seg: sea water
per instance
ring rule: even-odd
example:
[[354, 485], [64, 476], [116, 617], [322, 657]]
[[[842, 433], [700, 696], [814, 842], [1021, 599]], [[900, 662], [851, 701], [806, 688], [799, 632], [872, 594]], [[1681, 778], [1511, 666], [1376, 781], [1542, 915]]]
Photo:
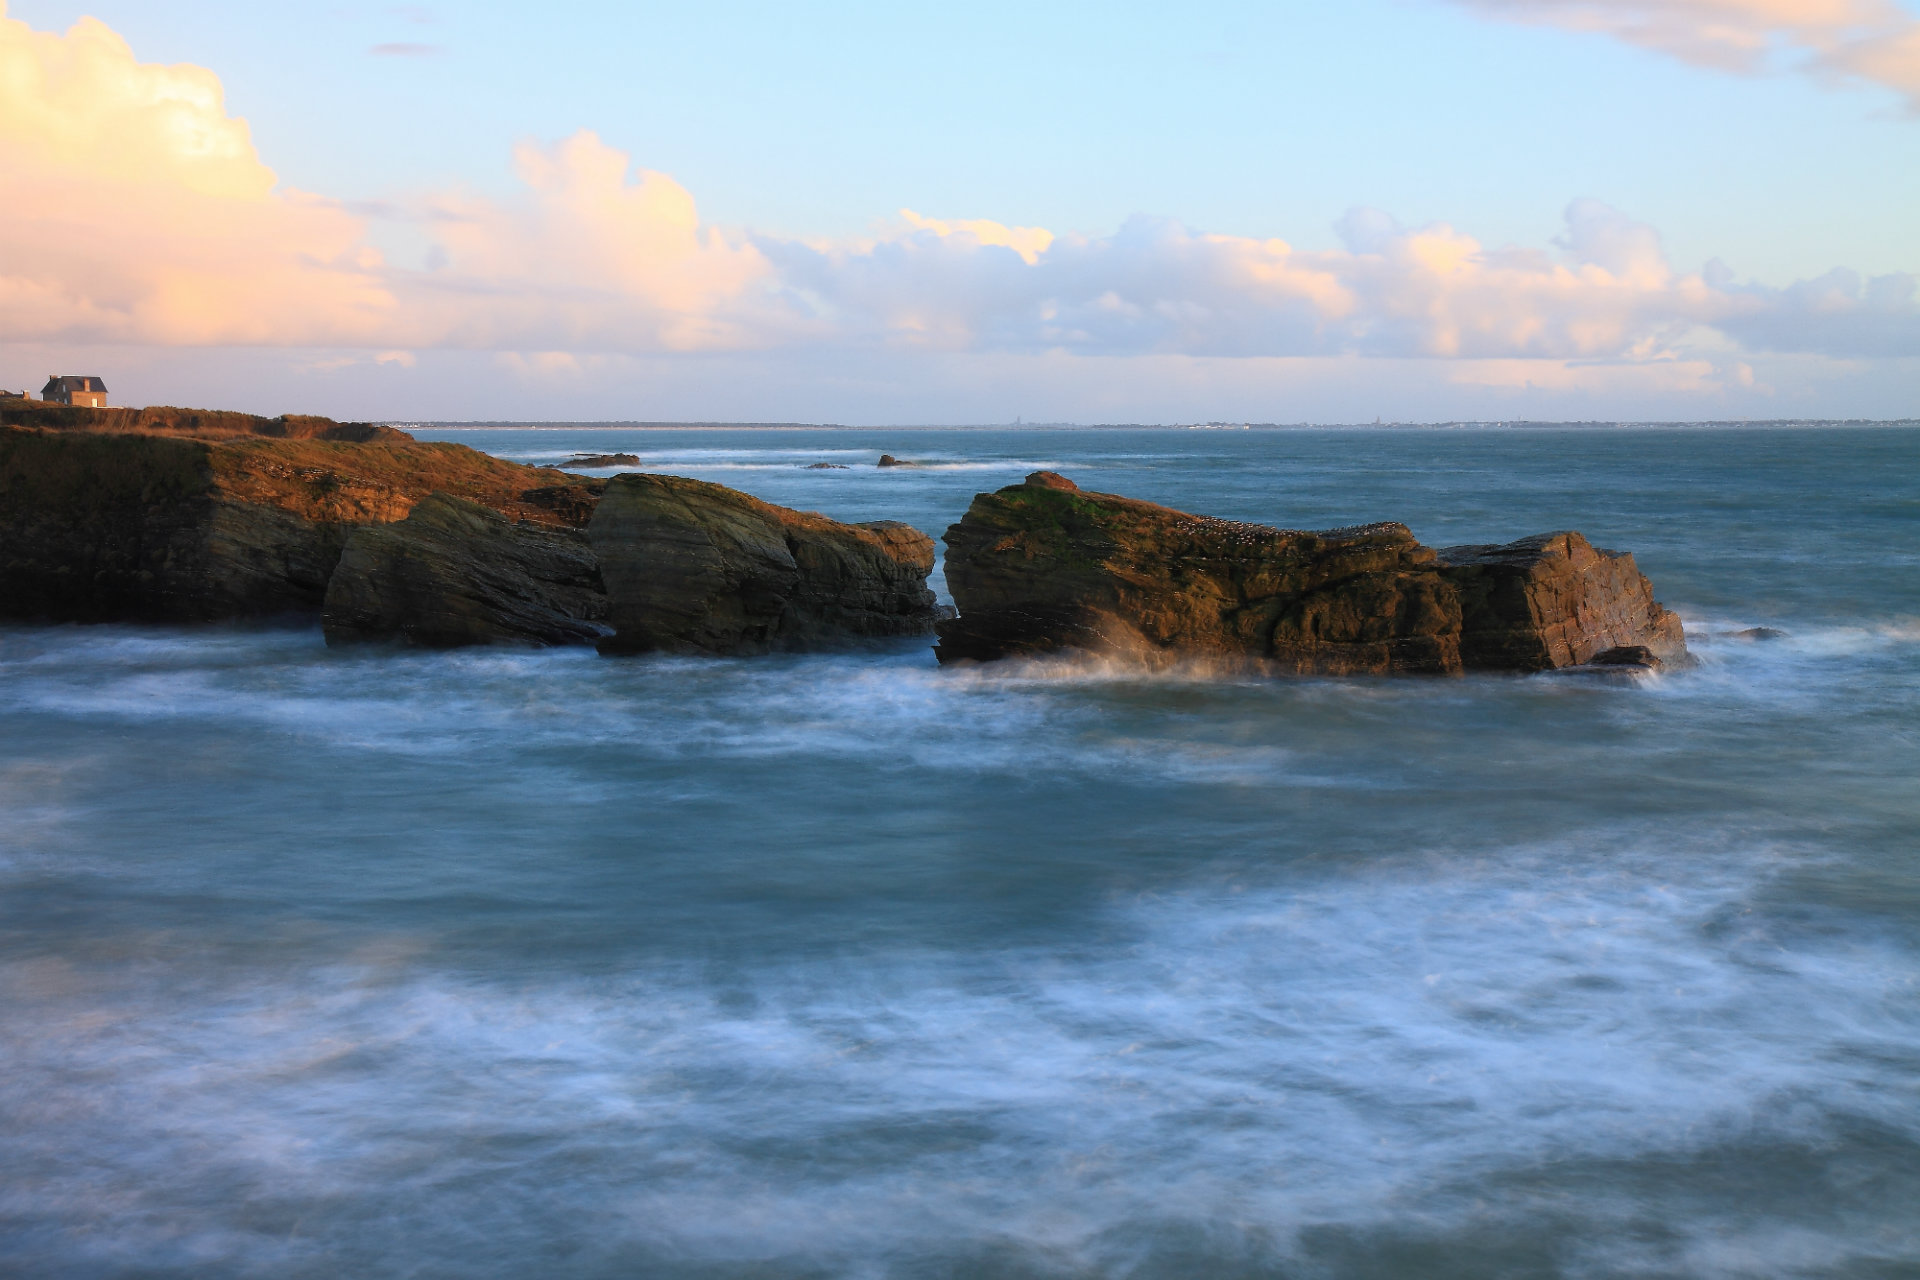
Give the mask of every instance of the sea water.
[[[11, 627], [0, 631], [0, 1272], [12, 1276], [1110, 1277], [1876, 1276], [1920, 1273], [1920, 433], [1908, 429], [1442, 431], [424, 431], [528, 462], [606, 450], [842, 519], [902, 518], [937, 536], [975, 494], [1049, 467], [1088, 487], [1295, 529], [1399, 518], [1432, 546], [1571, 528], [1630, 551], [1686, 623], [1699, 667], [1633, 683], [1513, 677], [1247, 680], [1058, 663], [942, 670], [919, 640], [855, 653], [736, 660], [602, 659], [590, 651], [328, 652], [314, 628]], [[924, 465], [875, 469], [882, 450]]]

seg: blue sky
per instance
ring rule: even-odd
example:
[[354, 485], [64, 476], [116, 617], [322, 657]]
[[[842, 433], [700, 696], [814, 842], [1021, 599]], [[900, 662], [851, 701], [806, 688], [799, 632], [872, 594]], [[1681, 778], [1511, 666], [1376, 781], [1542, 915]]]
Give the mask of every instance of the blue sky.
[[[1771, 47], [1740, 70], [1595, 21], [1574, 1], [1538, 6], [1552, 21], [1512, 21], [1515, 5], [1406, 0], [1317, 5], [974, 4], [963, 9], [844, 3], [821, 13], [774, 5], [496, 4], [255, 6], [235, 3], [11, 0], [6, 16], [49, 34], [90, 15], [124, 38], [139, 63], [206, 67], [283, 189], [320, 195], [353, 214], [389, 269], [439, 269], [449, 257], [422, 208], [456, 197], [506, 207], [525, 195], [515, 145], [554, 148], [581, 132], [686, 190], [702, 224], [736, 240], [766, 236], [780, 289], [834, 325], [728, 321], [726, 338], [639, 340], [575, 323], [533, 359], [498, 338], [368, 334], [405, 358], [330, 361], [315, 352], [357, 349], [333, 332], [233, 343], [216, 333], [163, 361], [151, 348], [183, 345], [177, 334], [100, 329], [90, 344], [144, 369], [194, 366], [219, 350], [254, 394], [312, 395], [341, 410], [467, 417], [478, 392], [516, 406], [556, 394], [525, 380], [569, 350], [598, 363], [599, 399], [558, 392], [570, 412], [625, 417], [635, 389], [671, 387], [672, 416], [895, 416], [942, 421], [969, 374], [913, 372], [928, 361], [1006, 380], [1010, 403], [1049, 386], [1115, 384], [1111, 361], [1125, 357], [1149, 420], [1250, 410], [1262, 402], [1249, 368], [1155, 377], [1154, 362], [1367, 355], [1365, 338], [1255, 349], [1161, 336], [1084, 347], [1110, 366], [1063, 376], [1056, 337], [1011, 338], [999, 313], [910, 350], [886, 339], [908, 285], [889, 285], [887, 319], [842, 322], [856, 307], [838, 285], [799, 285], [785, 245], [865, 242], [900, 234], [899, 211], [1111, 239], [1137, 215], [1169, 220], [1192, 234], [1281, 241], [1304, 254], [1352, 248], [1335, 228], [1353, 208], [1379, 209], [1409, 230], [1441, 222], [1490, 252], [1511, 245], [1551, 255], [1572, 201], [1598, 201], [1653, 232], [1672, 271], [1782, 290], [1842, 266], [1868, 280], [1920, 273], [1920, 133], [1902, 63], [1872, 77], [1801, 66], [1827, 34], [1793, 26], [1791, 0], [1612, 5], [1687, 20], [1700, 8], [1787, 12], [1787, 24], [1752, 21]], [[1670, 409], [1659, 417], [1913, 411], [1911, 320], [1895, 305], [1888, 331], [1841, 350], [1830, 336], [1762, 351], [1748, 329], [1681, 340], [1657, 323], [1608, 345], [1410, 346], [1377, 357], [1643, 360], [1699, 357], [1760, 371], [1663, 390], [1625, 374], [1611, 400], [1600, 384], [1527, 402], [1542, 413]], [[1344, 400], [1335, 374], [1295, 368], [1327, 416], [1363, 416], [1385, 375], [1406, 392], [1394, 416], [1462, 416], [1476, 393], [1423, 395], [1458, 382], [1440, 368], [1397, 372], [1359, 360]], [[15, 323], [10, 345], [21, 357], [85, 359], [73, 325], [39, 337]], [[1028, 415], [1115, 408], [1062, 390]], [[1911, 10], [1860, 0], [1897, 45]], [[1005, 305], [1039, 307], [1057, 282]], [[940, 287], [970, 291], [963, 266]]]

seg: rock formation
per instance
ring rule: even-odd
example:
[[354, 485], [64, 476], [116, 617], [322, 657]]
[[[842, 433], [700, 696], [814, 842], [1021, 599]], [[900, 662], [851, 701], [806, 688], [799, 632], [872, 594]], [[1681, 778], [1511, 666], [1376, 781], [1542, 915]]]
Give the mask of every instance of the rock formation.
[[621, 466], [641, 466], [641, 458], [637, 455], [629, 453], [602, 453], [600, 454], [576, 454], [567, 461], [566, 466], [584, 468], [601, 468]]
[[0, 618], [55, 621], [186, 621], [319, 612], [334, 564], [354, 527], [403, 520], [417, 502], [436, 490], [477, 501], [517, 519], [558, 526], [583, 524], [590, 507], [578, 497], [548, 504], [545, 488], [579, 489], [585, 480], [508, 462], [456, 445], [404, 441], [367, 443], [251, 437], [220, 439], [0, 427]]
[[1463, 547], [1435, 553], [1396, 522], [1308, 533], [1202, 517], [1115, 495], [1084, 492], [1054, 472], [1037, 472], [1023, 484], [977, 496], [964, 517], [947, 531], [946, 575], [960, 614], [940, 624], [938, 654], [943, 662], [1074, 651], [1099, 652], [1149, 664], [1198, 659], [1270, 670], [1335, 674], [1488, 670], [1536, 671], [1583, 663], [1611, 649], [1638, 644], [1669, 662], [1686, 654], [1679, 619], [1659, 606], [1629, 555], [1598, 551], [1575, 532], [1545, 535], [1498, 547]]
[[503, 643], [535, 645], [591, 643], [606, 635], [607, 601], [593, 554], [583, 531], [512, 520], [477, 502], [436, 493], [417, 503], [403, 522], [361, 527], [349, 537], [326, 589], [323, 610], [324, 633], [329, 646], [378, 640], [428, 647]]
[[602, 652], [665, 652], [739, 654], [829, 646], [860, 638], [927, 634], [935, 621], [935, 600], [924, 583], [933, 565], [933, 539], [893, 520], [850, 525], [768, 504], [719, 485], [672, 476], [629, 473], [611, 480], [587, 530], [607, 588], [614, 635], [601, 643]]
[[1460, 652], [1465, 668], [1533, 671], [1587, 664], [1609, 650], [1642, 648], [1655, 659], [1670, 660], [1686, 654], [1681, 619], [1654, 601], [1650, 583], [1638, 570], [1631, 554], [1598, 550], [1576, 531], [1537, 535], [1503, 545], [1449, 547], [1438, 552], [1443, 573], [1459, 594], [1462, 617]]

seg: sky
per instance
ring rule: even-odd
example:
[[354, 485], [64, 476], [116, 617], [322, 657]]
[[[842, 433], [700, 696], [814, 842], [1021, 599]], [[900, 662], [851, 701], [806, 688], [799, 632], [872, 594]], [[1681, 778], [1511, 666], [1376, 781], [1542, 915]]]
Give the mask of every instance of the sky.
[[1920, 10], [1893, 0], [1349, 0], [1345, 3], [834, 5], [600, 3], [258, 6], [202, 0], [0, 0], [0, 388], [35, 389], [52, 372], [102, 375], [118, 403], [172, 403], [382, 419], [732, 420], [897, 423], [1920, 417]]

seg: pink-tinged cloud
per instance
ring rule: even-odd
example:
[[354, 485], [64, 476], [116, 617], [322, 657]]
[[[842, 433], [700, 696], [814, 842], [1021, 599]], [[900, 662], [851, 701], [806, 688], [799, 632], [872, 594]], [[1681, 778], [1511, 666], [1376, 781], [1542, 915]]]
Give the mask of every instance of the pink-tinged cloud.
[[517, 350], [566, 348], [681, 351], [765, 345], [781, 333], [780, 307], [770, 296], [772, 268], [759, 249], [701, 224], [691, 193], [665, 174], [643, 170], [631, 178], [629, 158], [585, 130], [553, 147], [524, 144], [515, 150], [515, 168], [526, 189], [521, 199], [507, 204], [450, 194], [429, 200], [426, 226], [438, 245], [437, 270], [392, 276], [420, 335], [409, 345], [444, 345]]
[[33, 31], [0, 11], [0, 315], [0, 338], [181, 343], [284, 343], [323, 333], [351, 343], [370, 339], [390, 323], [394, 306], [378, 256], [365, 246], [360, 223], [321, 199], [275, 189], [275, 177], [254, 152], [245, 122], [226, 115], [219, 79], [201, 67], [140, 64], [122, 38], [95, 19], [83, 19], [63, 36]]
[[1173, 221], [1139, 217], [1104, 237], [912, 213], [868, 241], [814, 244], [771, 235], [728, 234], [701, 221], [691, 193], [585, 131], [552, 146], [524, 145], [514, 153], [521, 193], [505, 202], [456, 192], [431, 195], [409, 205], [433, 245], [424, 269], [402, 269], [370, 248], [363, 218], [324, 199], [279, 188], [209, 70], [141, 64], [117, 34], [90, 18], [58, 36], [0, 18], [0, 340], [191, 345], [256, 344], [406, 353], [450, 349], [576, 356], [730, 351], [969, 352], [1201, 357], [1348, 356], [1458, 360], [1676, 361], [1696, 339], [1759, 350], [1876, 356], [1920, 354], [1920, 313], [1910, 275], [1861, 280], [1842, 271], [1777, 290], [1736, 282], [1721, 268], [1685, 274], [1669, 264], [1655, 231], [1593, 201], [1575, 202], [1552, 250], [1490, 247], [1446, 224], [1404, 228], [1382, 213], [1355, 211], [1341, 224], [1345, 248], [1304, 252], [1282, 240], [1199, 233]]
[[1892, 0], [1454, 0], [1468, 8], [1495, 19], [1603, 34], [1698, 65], [1736, 72], [1761, 72], [1783, 60], [1825, 81], [1855, 80], [1878, 85], [1901, 95], [1909, 111], [1920, 113], [1920, 18]]

